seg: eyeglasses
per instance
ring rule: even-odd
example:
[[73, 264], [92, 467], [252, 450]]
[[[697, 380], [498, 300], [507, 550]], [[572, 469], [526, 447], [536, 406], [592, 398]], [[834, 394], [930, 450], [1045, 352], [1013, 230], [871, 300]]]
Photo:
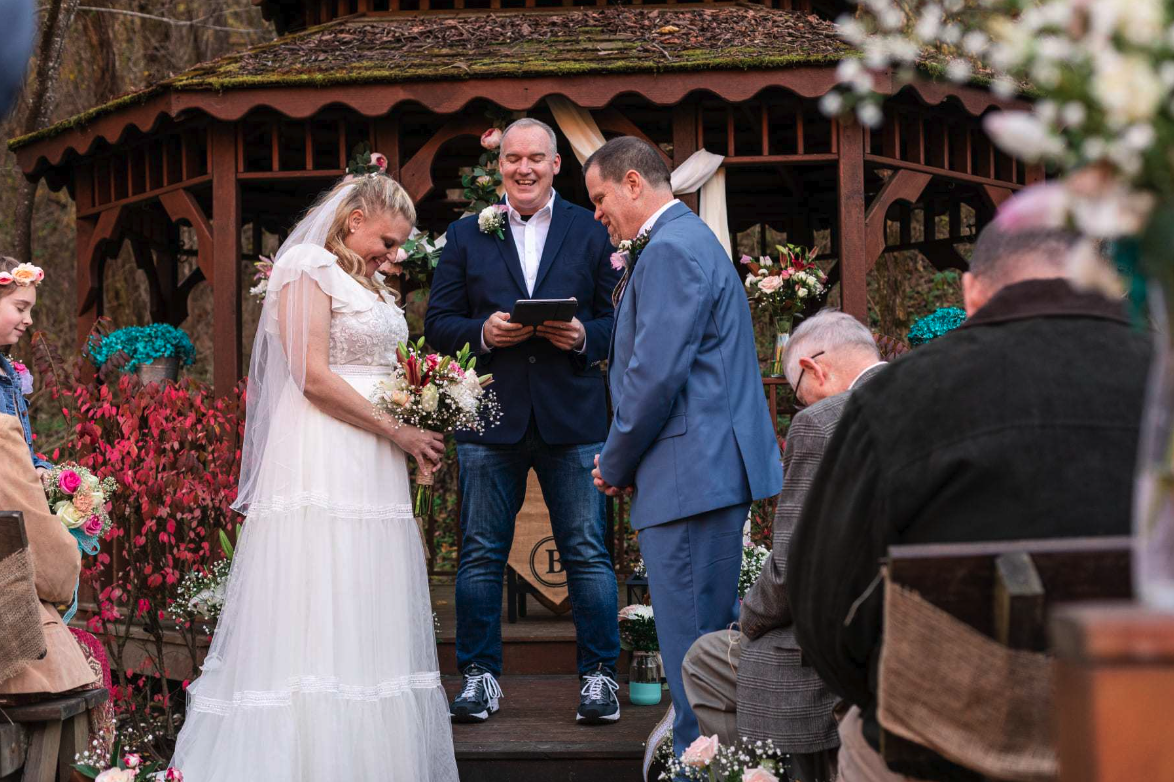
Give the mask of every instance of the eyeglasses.
[[[807, 405], [800, 400], [799, 391], [806, 369], [803, 368], [793, 389], [797, 410], [805, 408]], [[816, 358], [824, 354], [827, 351], [821, 350], [806, 358], [812, 361]]]

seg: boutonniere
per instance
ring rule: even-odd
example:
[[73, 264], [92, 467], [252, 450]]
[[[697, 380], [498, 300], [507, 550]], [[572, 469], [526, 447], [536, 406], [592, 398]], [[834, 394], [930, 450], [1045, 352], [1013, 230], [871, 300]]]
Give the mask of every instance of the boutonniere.
[[33, 392], [33, 381], [32, 374], [24, 364], [15, 360], [10, 356], [4, 355], [15, 374], [15, 378], [22, 394], [27, 396]]
[[478, 214], [478, 224], [481, 232], [487, 234], [491, 233], [504, 240], [504, 230], [508, 208], [507, 204], [496, 204], [485, 208]]
[[620, 242], [616, 252], [611, 255], [610, 261], [613, 268], [618, 271], [634, 267], [641, 253], [648, 243], [650, 236], [649, 231], [644, 231], [632, 240], [624, 240]]

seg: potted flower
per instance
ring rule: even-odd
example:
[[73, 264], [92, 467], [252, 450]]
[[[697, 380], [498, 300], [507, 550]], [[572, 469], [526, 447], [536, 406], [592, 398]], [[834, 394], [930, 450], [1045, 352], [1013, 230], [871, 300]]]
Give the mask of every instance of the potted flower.
[[195, 349], [189, 337], [184, 331], [168, 324], [158, 323], [145, 326], [132, 326], [117, 330], [100, 339], [92, 337], [87, 352], [91, 362], [100, 370], [113, 356], [121, 353], [127, 358], [120, 368], [124, 374], [135, 372], [144, 383], [178, 379], [180, 365], [192, 365], [195, 359]]
[[654, 705], [660, 702], [662, 695], [662, 668], [653, 610], [651, 606], [641, 605], [628, 605], [619, 611], [618, 621], [621, 647], [631, 653], [629, 684], [629, 696], [632, 703], [638, 705]]
[[761, 256], [757, 261], [744, 254], [740, 262], [750, 268], [745, 281], [747, 292], [753, 303], [770, 315], [775, 322], [776, 330], [775, 346], [770, 368], [770, 375], [777, 377], [784, 375], [782, 359], [795, 319], [806, 305], [827, 291], [827, 276], [814, 264], [815, 250], [789, 244], [776, 246], [779, 256], [777, 262], [768, 255]]

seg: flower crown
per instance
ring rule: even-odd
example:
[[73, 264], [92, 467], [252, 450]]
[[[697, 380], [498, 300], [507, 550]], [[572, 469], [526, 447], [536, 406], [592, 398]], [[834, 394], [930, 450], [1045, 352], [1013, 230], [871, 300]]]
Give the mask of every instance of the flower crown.
[[6, 286], [13, 284], [23, 287], [38, 285], [44, 278], [44, 271], [39, 267], [29, 263], [22, 263], [14, 268], [11, 272], [0, 271], [0, 286]]

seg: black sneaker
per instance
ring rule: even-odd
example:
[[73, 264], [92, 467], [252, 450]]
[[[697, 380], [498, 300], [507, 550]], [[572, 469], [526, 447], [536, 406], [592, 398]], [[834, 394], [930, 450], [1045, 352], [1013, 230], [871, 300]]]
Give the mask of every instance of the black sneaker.
[[617, 694], [619, 687], [615, 679], [615, 671], [600, 665], [596, 670], [581, 677], [581, 698], [576, 721], [588, 724], [605, 724], [617, 721], [620, 717], [620, 707]]
[[492, 674], [478, 665], [474, 664], [468, 666], [463, 672], [464, 679], [462, 691], [450, 705], [450, 714], [453, 721], [460, 723], [475, 723], [484, 722], [491, 715], [499, 710], [499, 700], [503, 695], [498, 683]]

